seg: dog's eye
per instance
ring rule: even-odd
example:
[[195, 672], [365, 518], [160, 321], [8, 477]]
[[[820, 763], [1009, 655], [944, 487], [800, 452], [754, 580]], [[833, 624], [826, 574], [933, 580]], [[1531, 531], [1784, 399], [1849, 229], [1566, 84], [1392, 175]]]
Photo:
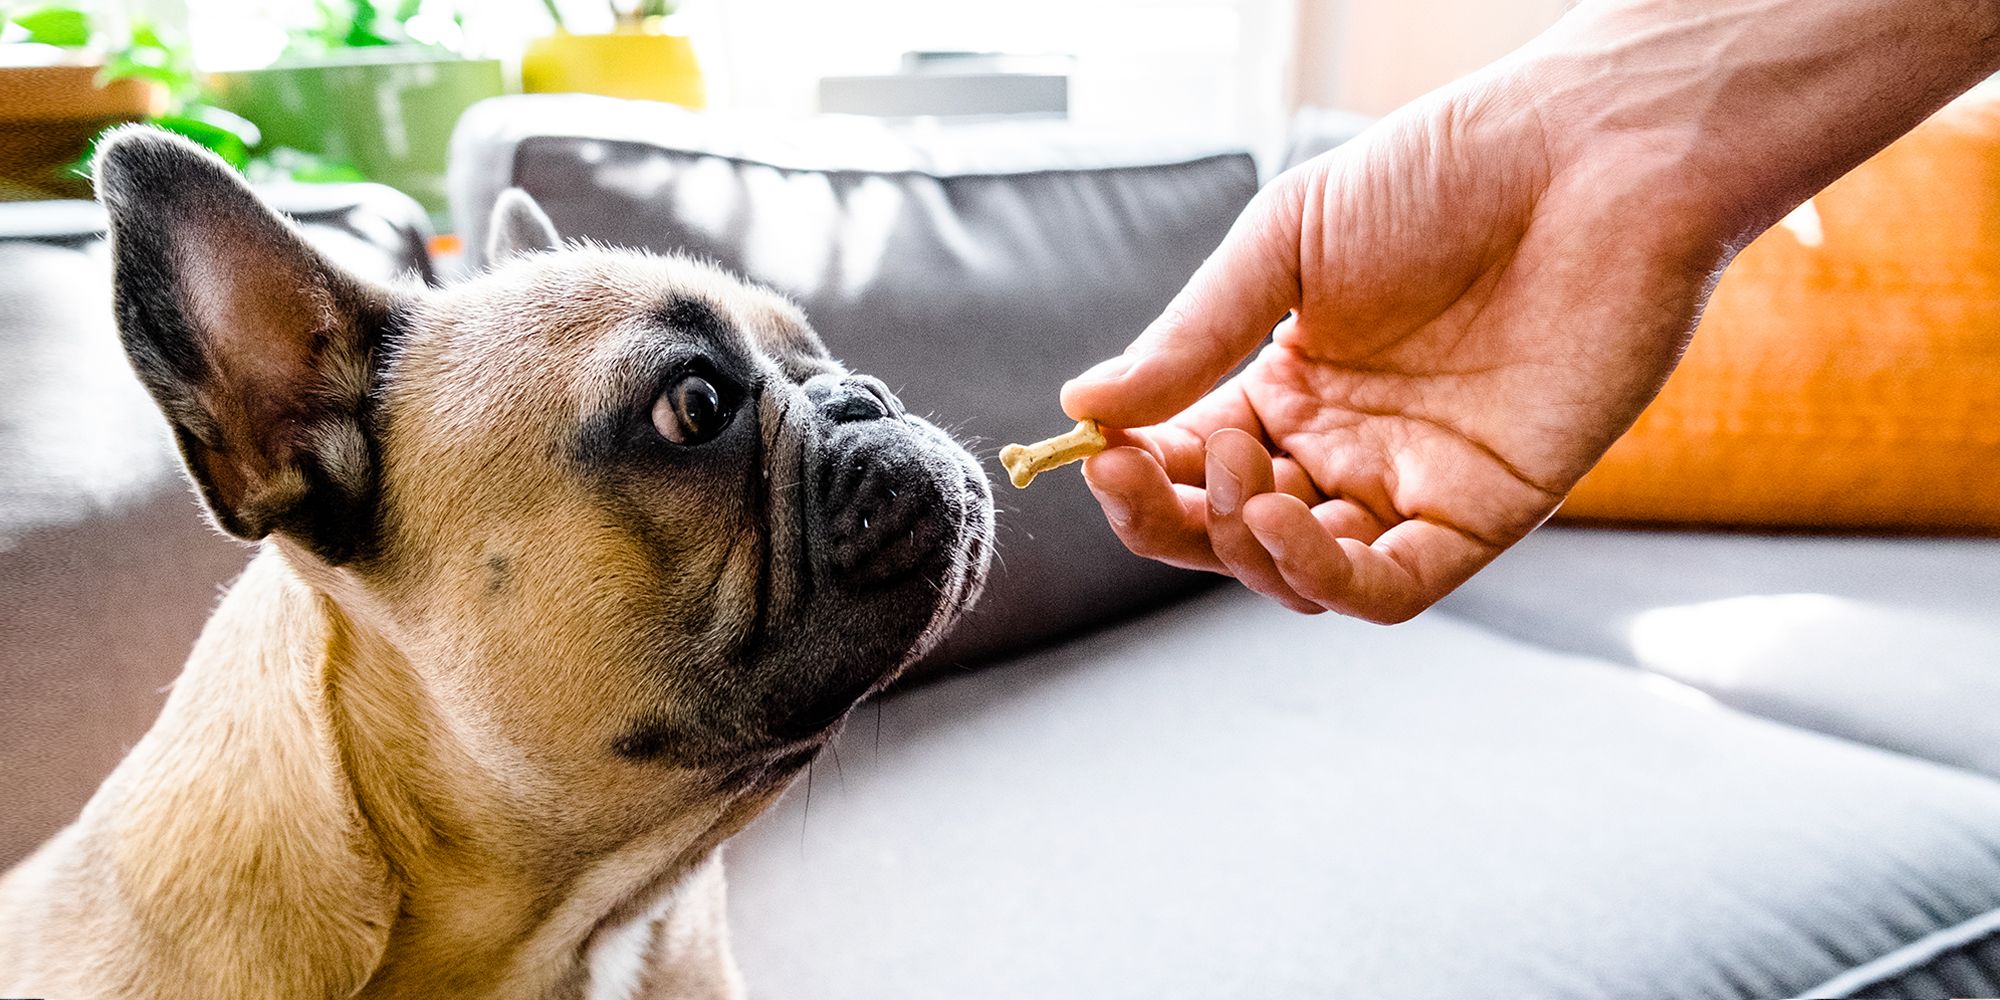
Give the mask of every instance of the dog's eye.
[[698, 374], [686, 374], [670, 384], [655, 402], [652, 412], [652, 421], [657, 432], [668, 441], [682, 445], [695, 445], [710, 439], [727, 426], [732, 414], [718, 388], [707, 378]]

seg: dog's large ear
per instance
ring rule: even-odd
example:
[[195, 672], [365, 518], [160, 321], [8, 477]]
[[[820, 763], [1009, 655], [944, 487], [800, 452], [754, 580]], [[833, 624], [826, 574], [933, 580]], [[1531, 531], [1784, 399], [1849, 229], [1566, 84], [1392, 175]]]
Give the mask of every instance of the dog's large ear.
[[514, 254], [559, 248], [560, 239], [550, 219], [529, 194], [519, 188], [510, 187], [502, 192], [495, 204], [489, 224], [485, 259], [495, 264]]
[[264, 206], [236, 173], [216, 157], [176, 136], [142, 126], [118, 131], [101, 143], [95, 164], [96, 190], [109, 215], [114, 273], [114, 300], [123, 344], [134, 368], [169, 420], [186, 465], [215, 521], [230, 534], [251, 541], [275, 532], [289, 536], [333, 564], [348, 562], [371, 542], [377, 491], [375, 452], [365, 413], [377, 352], [394, 316], [389, 294], [337, 269], [309, 246], [296, 228]]

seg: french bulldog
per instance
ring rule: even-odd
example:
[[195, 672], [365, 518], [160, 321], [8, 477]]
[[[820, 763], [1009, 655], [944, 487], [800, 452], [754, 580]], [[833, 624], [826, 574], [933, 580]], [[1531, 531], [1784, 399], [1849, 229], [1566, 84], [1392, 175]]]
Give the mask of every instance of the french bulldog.
[[829, 740], [849, 711], [935, 642], [979, 594], [992, 546], [992, 497], [976, 460], [872, 378], [844, 370], [789, 301], [694, 260], [582, 245], [561, 248], [545, 214], [517, 190], [498, 203], [489, 270], [448, 288], [377, 287], [335, 267], [212, 155], [168, 134], [131, 126], [100, 145], [96, 190], [109, 213], [117, 318], [131, 364], [164, 413], [202, 505], [221, 531], [259, 545], [203, 632], [156, 722], [70, 825], [0, 881], [0, 996], [71, 998], [535, 997], [739, 997], [744, 990], [728, 949], [719, 845], [774, 800]]

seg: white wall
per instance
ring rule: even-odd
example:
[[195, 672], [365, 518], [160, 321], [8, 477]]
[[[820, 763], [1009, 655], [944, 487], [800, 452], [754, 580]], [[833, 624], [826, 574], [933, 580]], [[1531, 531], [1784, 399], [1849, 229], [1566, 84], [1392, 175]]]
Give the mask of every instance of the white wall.
[[[1072, 118], [1088, 127], [1170, 133], [1266, 147], [1280, 139], [1292, 109], [1303, 102], [1379, 114], [1502, 55], [1553, 22], [1571, 0], [1005, 0], [684, 0], [682, 20], [704, 55], [715, 105], [795, 115], [813, 111], [817, 81], [823, 75], [892, 71], [904, 50], [930, 48], [1073, 54]], [[193, 7], [198, 55], [210, 69], [268, 62], [284, 39], [272, 14], [305, 15], [311, 0], [97, 0], [112, 8], [149, 7], [175, 17], [183, 3]], [[469, 3], [468, 28], [480, 53], [512, 56], [522, 39], [546, 31], [547, 19], [536, 0]], [[558, 0], [580, 30], [602, 29], [601, 0]]]
[[1259, 142], [1281, 130], [1286, 116], [1290, 47], [1296, 0], [1013, 0], [1003, 3], [944, 0], [698, 0], [689, 17], [709, 20], [717, 30], [707, 33], [716, 101], [721, 105], [791, 113], [813, 111], [816, 80], [823, 75], [893, 71], [903, 50], [950, 49], [1070, 54], [1076, 58], [1071, 93], [1072, 119], [1087, 125]]
[[1381, 114], [1498, 58], [1554, 23], [1572, 0], [1298, 0], [1298, 46], [1292, 79], [1292, 95], [1300, 102]]

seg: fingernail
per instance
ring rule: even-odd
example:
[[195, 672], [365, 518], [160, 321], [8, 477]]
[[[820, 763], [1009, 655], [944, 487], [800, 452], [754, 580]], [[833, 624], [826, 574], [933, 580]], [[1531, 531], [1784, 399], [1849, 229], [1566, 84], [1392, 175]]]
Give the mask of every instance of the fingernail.
[[1242, 484], [1225, 463], [1218, 459], [1210, 463], [1215, 474], [1211, 475], [1207, 484], [1207, 497], [1210, 508], [1216, 513], [1227, 516], [1235, 513], [1242, 500]]
[[1136, 359], [1128, 355], [1119, 355], [1100, 362], [1071, 380], [1072, 383], [1101, 382], [1113, 381], [1127, 373], [1135, 365]]

